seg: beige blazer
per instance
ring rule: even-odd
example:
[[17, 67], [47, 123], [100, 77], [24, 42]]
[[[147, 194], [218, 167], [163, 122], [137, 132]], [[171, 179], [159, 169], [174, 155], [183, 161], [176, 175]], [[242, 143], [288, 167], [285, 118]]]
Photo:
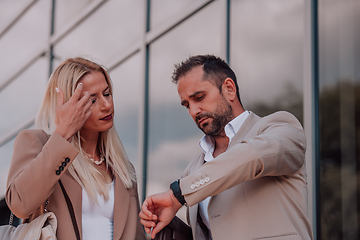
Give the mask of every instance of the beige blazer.
[[[78, 153], [77, 149], [59, 135], [55, 133], [50, 136], [41, 130], [25, 130], [19, 133], [15, 141], [13, 154], [7, 182], [6, 201], [8, 205], [15, 215], [27, 222], [33, 219], [43, 212], [43, 208], [47, 198], [49, 198], [48, 211], [54, 212], [58, 220], [57, 237], [60, 240], [70, 240], [76, 238], [69, 211], [62, 191], [58, 181], [60, 178], [73, 205], [77, 222], [81, 237], [82, 237], [82, 190], [80, 186], [67, 170], [68, 166], [74, 160]], [[114, 194], [115, 195], [114, 212], [113, 239], [120, 239], [124, 240], [135, 239], [145, 239], [143, 228], [140, 223], [138, 214], [140, 210], [136, 183], [132, 189], [126, 189], [119, 177], [116, 174]], [[66, 162], [66, 158], [71, 161], [64, 166]], [[60, 171], [60, 175], [56, 175], [56, 171]], [[60, 166], [65, 167], [62, 171]]]
[[186, 169], [180, 182], [180, 186], [188, 206], [188, 219], [196, 240], [206, 239], [205, 234], [197, 220], [198, 212], [198, 203], [207, 197], [212, 195], [208, 208], [209, 221], [213, 240], [233, 239], [250, 240], [261, 239], [272, 240], [302, 240], [313, 239], [312, 231], [307, 216], [307, 185], [305, 163], [306, 142], [302, 126], [294, 116], [286, 112], [278, 112], [263, 118], [259, 117], [253, 113], [249, 115], [233, 139], [226, 152], [222, 153], [212, 161], [204, 164], [204, 153], [193, 160]]

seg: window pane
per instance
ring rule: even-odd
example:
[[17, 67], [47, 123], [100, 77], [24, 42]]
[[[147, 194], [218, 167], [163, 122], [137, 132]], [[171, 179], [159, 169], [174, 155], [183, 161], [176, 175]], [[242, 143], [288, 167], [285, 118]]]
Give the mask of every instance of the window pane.
[[304, 28], [304, 0], [298, 0], [286, 1], [280, 0], [243, 0], [239, 1], [231, 1], [231, 17], [230, 64], [237, 75], [240, 91], [240, 95], [245, 108], [252, 111], [261, 116], [280, 110], [287, 110], [291, 112], [302, 122], [303, 116], [303, 100], [302, 96], [303, 82], [303, 50]]
[[189, 55], [204, 54], [214, 54], [220, 56], [221, 50], [221, 42], [222, 38], [219, 34], [222, 28], [220, 18], [221, 14], [218, 12], [220, 1], [215, 1], [170, 32], [159, 39], [150, 46], [149, 89], [150, 101], [149, 106], [150, 110], [149, 123], [149, 146], [147, 195], [160, 192], [169, 189], [169, 184], [176, 179], [180, 178], [188, 163], [200, 153], [198, 142], [203, 135], [191, 118], [188, 114], [186, 109], [180, 105], [180, 100], [177, 91], [176, 85], [171, 82], [171, 78], [174, 64], [186, 59]]
[[[116, 129], [123, 144], [130, 160], [136, 168], [139, 156], [138, 157], [139, 148], [138, 144], [139, 112], [140, 103], [143, 93], [140, 89], [142, 89], [142, 71], [137, 68], [141, 65], [141, 54], [136, 54], [118, 67], [110, 72], [111, 78], [114, 86], [113, 95], [115, 110], [115, 115], [114, 119]], [[137, 175], [141, 174], [138, 170]]]
[[31, 7], [25, 14], [4, 36], [0, 38], [0, 66], [2, 66], [0, 73], [0, 85], [8, 79], [9, 75], [17, 71], [19, 67], [18, 64], [28, 58], [31, 59], [34, 49], [41, 48], [48, 38], [50, 31], [50, 26], [49, 22], [50, 16], [50, 1], [46, 0], [40, 0]]
[[29, 68], [3, 90], [0, 94], [0, 107], [1, 111], [0, 124], [0, 136], [11, 128], [35, 116], [43, 97], [48, 77], [47, 72], [48, 63], [44, 57], [38, 60]]
[[204, 2], [208, 2], [205, 0], [184, 0], [180, 1], [176, 0], [151, 0], [150, 7], [151, 11], [150, 15], [150, 19], [151, 29], [156, 27], [167, 21], [169, 19], [175, 14], [181, 13], [183, 9], [187, 9], [189, 5], [194, 5], [194, 3]]
[[142, 27], [143, 13], [139, 10], [144, 1], [121, 0], [123, 1], [109, 1], [104, 4], [98, 9], [87, 19], [66, 36], [54, 47], [55, 55], [61, 61], [69, 57], [80, 56], [85, 56], [90, 58], [105, 60], [109, 59], [134, 41], [139, 39], [143, 31]]
[[319, 231], [322, 239], [342, 239], [347, 240], [360, 239], [360, 207], [359, 203], [360, 193], [360, 115], [360, 36], [358, 25], [360, 18], [360, 2], [353, 0], [339, 1], [319, 0], [319, 25], [320, 83], [319, 109], [320, 125], [320, 201], [321, 227]]
[[6, 23], [7, 25], [11, 19], [12, 20], [15, 16], [15, 14], [19, 13], [19, 12], [27, 1], [25, 0], [19, 0], [15, 1], [11, 0], [4, 0], [0, 1], [0, 30], [4, 28]]
[[75, 0], [77, 1], [71, 0], [58, 0], [54, 3], [56, 3], [55, 10], [55, 32], [56, 32], [76, 19], [82, 11], [88, 7], [94, 0]]

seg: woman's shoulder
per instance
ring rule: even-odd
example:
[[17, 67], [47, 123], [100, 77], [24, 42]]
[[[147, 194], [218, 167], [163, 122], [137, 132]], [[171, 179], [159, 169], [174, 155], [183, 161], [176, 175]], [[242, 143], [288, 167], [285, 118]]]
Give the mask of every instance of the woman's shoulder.
[[20, 131], [17, 136], [17, 141], [23, 139], [31, 141], [38, 141], [45, 142], [49, 139], [50, 135], [47, 134], [44, 130], [40, 129], [26, 129], [21, 131]]

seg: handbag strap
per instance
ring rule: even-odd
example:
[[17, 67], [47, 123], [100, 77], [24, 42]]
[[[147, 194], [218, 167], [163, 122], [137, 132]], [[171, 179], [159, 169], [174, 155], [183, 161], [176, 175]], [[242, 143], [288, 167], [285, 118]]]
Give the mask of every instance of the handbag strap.
[[60, 178], [58, 181], [60, 185], [62, 190], [68, 207], [70, 214], [73, 225], [77, 240], [80, 240], [80, 235], [78, 227], [75, 216], [73, 207], [71, 202], [61, 181], [60, 182]]
[[14, 216], [13, 212], [11, 211], [10, 217], [9, 220], [9, 225], [12, 225]]
[[[12, 225], [13, 223], [14, 215], [12, 211], [11, 212], [9, 220], [9, 225]], [[48, 198], [45, 203], [44, 209], [44, 213], [47, 212], [47, 206], [49, 202], [49, 198]]]

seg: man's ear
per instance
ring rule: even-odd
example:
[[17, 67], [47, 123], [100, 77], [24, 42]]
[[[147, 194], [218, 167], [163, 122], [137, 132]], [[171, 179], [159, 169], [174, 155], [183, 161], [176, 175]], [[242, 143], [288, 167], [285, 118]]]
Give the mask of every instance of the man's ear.
[[230, 78], [226, 78], [223, 83], [222, 86], [222, 92], [224, 96], [228, 96], [226, 97], [232, 102], [236, 99], [237, 95], [236, 94], [236, 87], [234, 81]]

